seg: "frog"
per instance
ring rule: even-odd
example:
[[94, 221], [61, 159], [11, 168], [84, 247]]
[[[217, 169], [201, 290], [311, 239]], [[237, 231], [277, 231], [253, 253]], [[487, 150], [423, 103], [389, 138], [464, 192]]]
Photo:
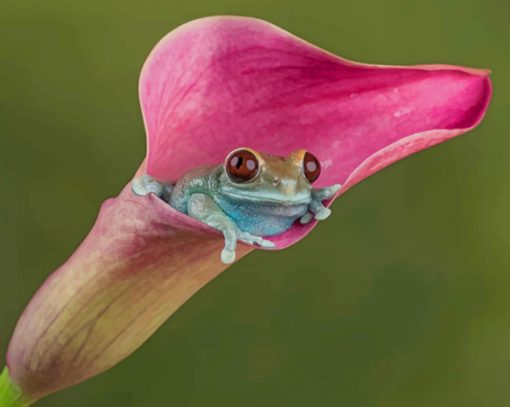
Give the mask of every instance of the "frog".
[[176, 210], [202, 222], [223, 234], [224, 245], [220, 255], [221, 261], [225, 264], [233, 263], [236, 258], [236, 248], [238, 242], [270, 249], [276, 246], [269, 238], [285, 232], [298, 222], [304, 226], [313, 220], [322, 221], [330, 216], [331, 210], [324, 205], [323, 201], [331, 199], [341, 188], [341, 184], [335, 184], [325, 187], [315, 188], [311, 185], [318, 179], [321, 172], [321, 166], [317, 156], [304, 149], [296, 150], [286, 157], [260, 152], [248, 147], [239, 147], [227, 154], [224, 163], [217, 165], [202, 166], [190, 170], [174, 183], [161, 182], [146, 174], [132, 180], [132, 191], [135, 195], [142, 196], [152, 193], [158, 196]]

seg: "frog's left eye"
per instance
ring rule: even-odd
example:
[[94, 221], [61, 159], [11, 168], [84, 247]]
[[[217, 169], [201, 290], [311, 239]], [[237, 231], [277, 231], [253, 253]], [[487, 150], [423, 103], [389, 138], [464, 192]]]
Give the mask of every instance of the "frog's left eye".
[[303, 171], [308, 181], [312, 184], [319, 176], [321, 171], [320, 162], [315, 156], [308, 152], [306, 152], [303, 158]]
[[240, 149], [232, 152], [227, 158], [225, 164], [225, 168], [228, 175], [231, 180], [239, 183], [251, 181], [257, 177], [259, 168], [258, 159], [250, 150]]

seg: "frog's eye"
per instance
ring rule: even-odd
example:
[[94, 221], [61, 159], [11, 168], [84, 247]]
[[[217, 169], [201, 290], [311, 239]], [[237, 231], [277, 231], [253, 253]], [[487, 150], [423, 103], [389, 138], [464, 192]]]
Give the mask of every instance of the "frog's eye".
[[319, 160], [315, 156], [308, 152], [306, 152], [303, 158], [303, 171], [308, 181], [312, 183], [319, 177], [321, 169]]
[[257, 177], [259, 168], [258, 158], [251, 152], [247, 150], [241, 149], [233, 151], [227, 158], [225, 164], [225, 168], [228, 175], [231, 180], [239, 183], [251, 181]]

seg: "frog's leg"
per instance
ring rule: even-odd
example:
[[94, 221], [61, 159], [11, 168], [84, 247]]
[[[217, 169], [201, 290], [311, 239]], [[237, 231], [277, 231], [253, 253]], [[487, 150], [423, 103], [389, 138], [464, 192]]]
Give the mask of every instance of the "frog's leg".
[[132, 188], [132, 192], [137, 195], [142, 196], [148, 195], [149, 193], [153, 193], [162, 198], [166, 201], [169, 199], [172, 187], [171, 185], [163, 184], [157, 181], [148, 175], [144, 175], [137, 178], [133, 179], [131, 186]]
[[323, 220], [327, 218], [331, 214], [331, 210], [323, 205], [322, 201], [327, 199], [331, 199], [341, 187], [340, 183], [331, 186], [317, 189], [312, 189], [312, 198], [311, 202], [308, 207], [310, 212], [307, 213], [300, 218], [300, 223], [305, 224], [309, 223], [314, 217], [317, 220]]
[[273, 243], [262, 238], [240, 231], [236, 225], [210, 197], [204, 194], [196, 193], [191, 195], [188, 201], [187, 208], [188, 215], [222, 232], [224, 236], [225, 243], [224, 248], [221, 253], [221, 259], [223, 263], [228, 264], [232, 263], [235, 259], [235, 251], [238, 240], [251, 244], [255, 243], [264, 247], [274, 247]]

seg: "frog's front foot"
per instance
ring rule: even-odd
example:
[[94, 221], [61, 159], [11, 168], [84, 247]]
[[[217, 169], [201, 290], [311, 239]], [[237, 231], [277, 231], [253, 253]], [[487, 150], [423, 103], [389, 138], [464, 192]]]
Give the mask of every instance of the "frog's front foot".
[[251, 245], [256, 244], [261, 247], [270, 248], [276, 247], [274, 243], [261, 237], [250, 234], [246, 232], [239, 231], [237, 228], [230, 225], [222, 220], [212, 218], [206, 223], [209, 225], [223, 232], [225, 240], [225, 244], [221, 254], [222, 263], [229, 264], [235, 261], [236, 255], [236, 244], [238, 240]]
[[340, 184], [336, 184], [331, 186], [312, 190], [312, 199], [308, 207], [310, 212], [308, 212], [300, 218], [300, 223], [305, 224], [309, 223], [314, 218], [319, 221], [326, 219], [331, 214], [331, 210], [323, 205], [322, 202], [327, 199], [330, 199], [340, 190], [341, 186]]
[[225, 245], [221, 253], [221, 259], [223, 263], [228, 264], [232, 263], [236, 257], [236, 242], [239, 241], [252, 245], [256, 244], [261, 247], [268, 248], [276, 247], [274, 243], [259, 236], [253, 235], [249, 233], [241, 231], [236, 228], [225, 227], [225, 223], [221, 222], [209, 222], [208, 224], [213, 227], [223, 231], [225, 239]]
[[256, 244], [261, 247], [268, 248], [274, 248], [275, 244], [271, 241], [263, 238], [259, 236], [253, 235], [249, 233], [240, 231], [238, 234], [238, 240], [251, 245]]
[[162, 198], [166, 200], [170, 195], [172, 186], [170, 185], [163, 184], [157, 181], [149, 175], [143, 175], [132, 180], [131, 187], [133, 194], [140, 196], [144, 196], [153, 193]]

